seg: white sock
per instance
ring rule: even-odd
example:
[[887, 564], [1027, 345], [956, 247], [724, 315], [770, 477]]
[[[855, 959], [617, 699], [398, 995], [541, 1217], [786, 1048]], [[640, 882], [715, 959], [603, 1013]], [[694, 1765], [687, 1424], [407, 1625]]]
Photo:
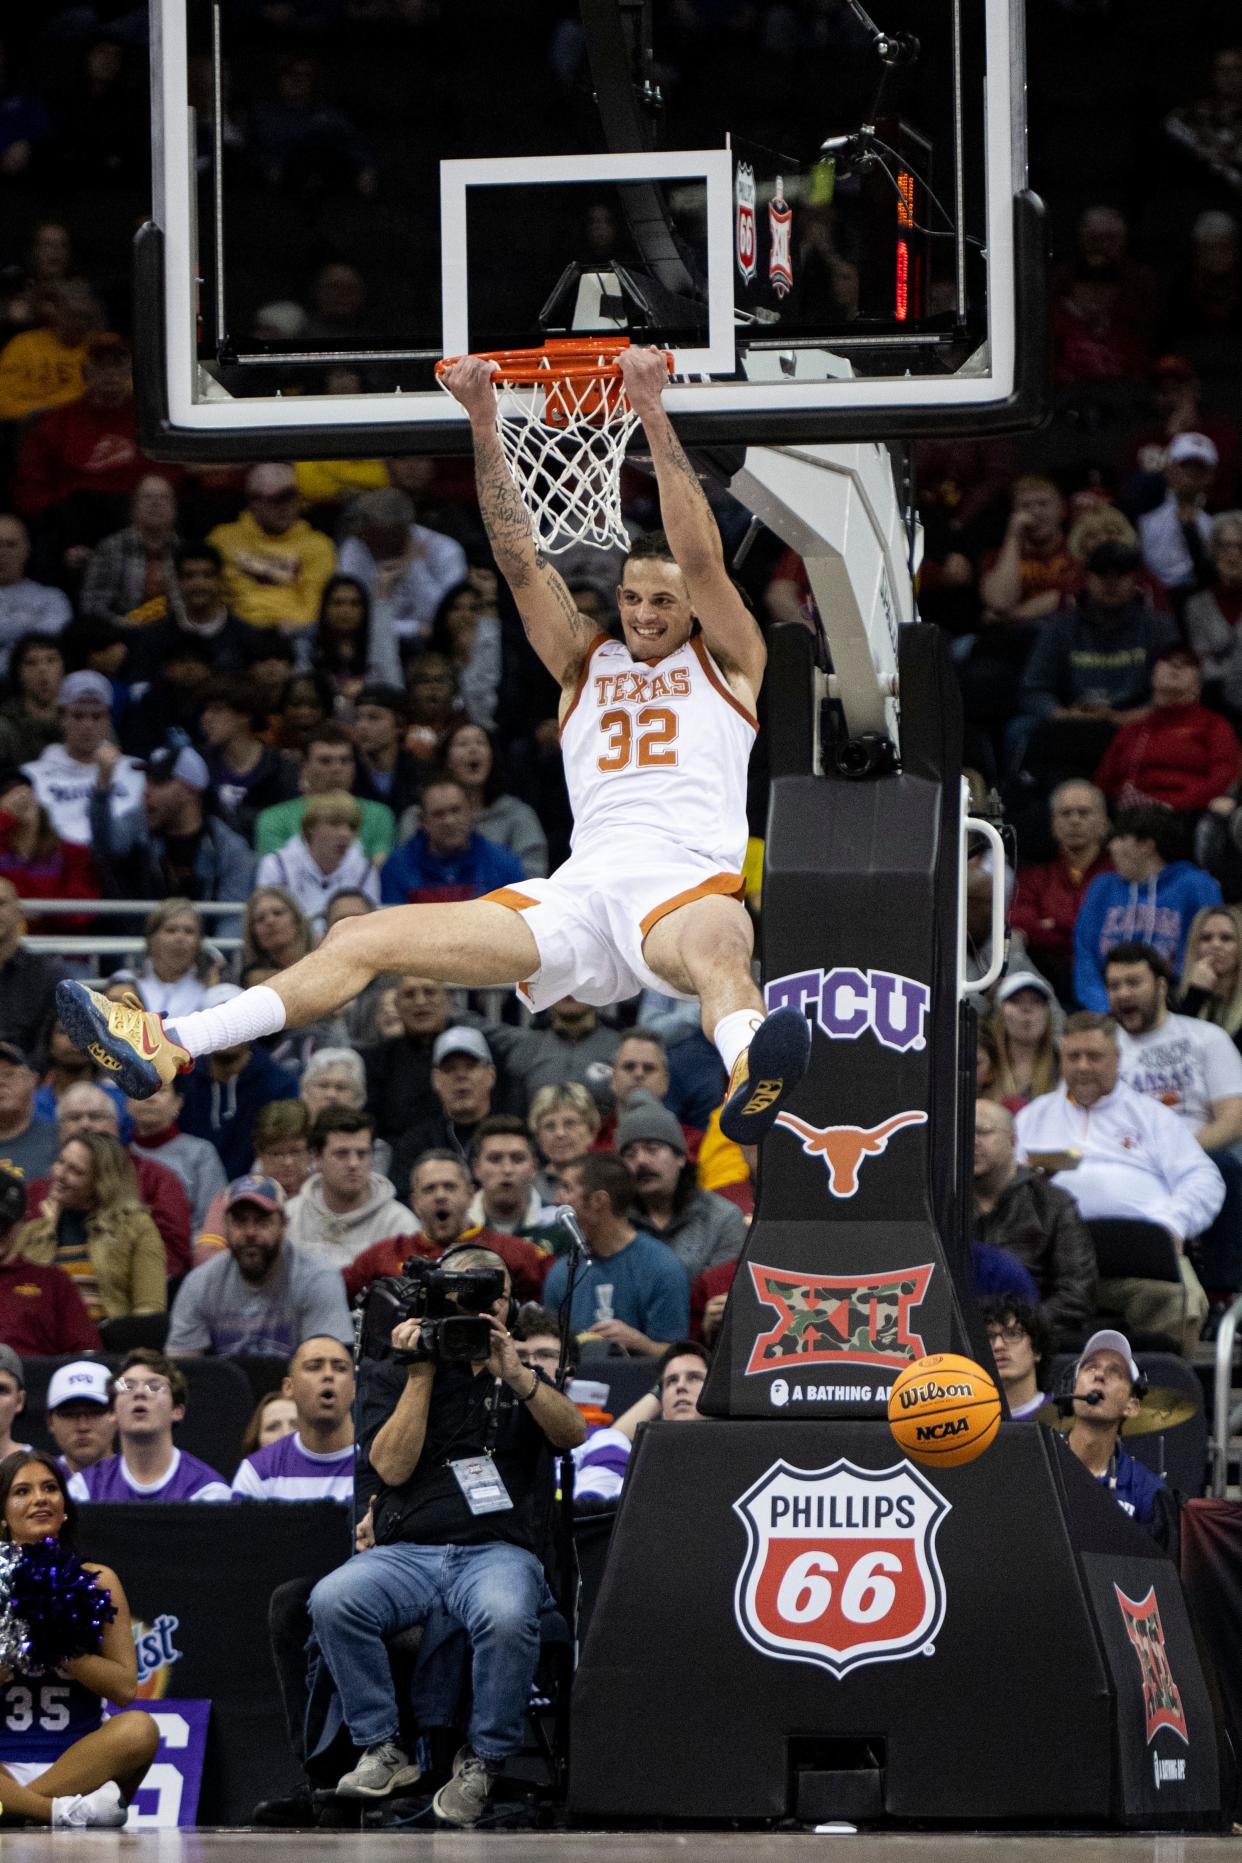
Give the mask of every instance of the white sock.
[[722, 1018], [715, 1028], [712, 1039], [723, 1061], [727, 1076], [731, 1075], [733, 1067], [739, 1055], [748, 1047], [753, 1036], [764, 1020], [764, 1016], [759, 1012], [752, 1010], [738, 1010]]
[[281, 1030], [286, 1026], [286, 1008], [280, 996], [268, 986], [262, 984], [244, 990], [226, 1002], [202, 1011], [191, 1012], [164, 1024], [166, 1033], [195, 1058], [223, 1049], [238, 1047]]

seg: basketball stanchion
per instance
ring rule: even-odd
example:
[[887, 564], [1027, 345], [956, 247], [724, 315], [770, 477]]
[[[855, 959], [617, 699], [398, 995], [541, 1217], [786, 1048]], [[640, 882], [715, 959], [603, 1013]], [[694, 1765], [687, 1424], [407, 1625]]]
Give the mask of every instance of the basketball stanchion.
[[[1217, 1828], [1223, 1799], [1216, 1717], [1176, 1567], [1049, 1429], [1005, 1419], [973, 1290], [968, 1197], [960, 1195], [959, 1146], [971, 1135], [972, 1107], [959, 1090], [959, 927], [964, 867], [960, 702], [946, 649], [933, 628], [897, 628], [900, 767], [853, 778], [822, 748], [812, 635], [792, 625], [771, 636], [767, 687], [772, 790], [765, 854], [762, 936], [766, 1001], [796, 1005], [813, 1023], [811, 1067], [762, 1145], [755, 1210], [693, 1429], [642, 1426], [575, 1682], [570, 1810], [585, 1821], [660, 1817], [688, 1823], [726, 1819], [1069, 1826]], [[694, 1714], [684, 1714], [684, 1677], [695, 1676]]]

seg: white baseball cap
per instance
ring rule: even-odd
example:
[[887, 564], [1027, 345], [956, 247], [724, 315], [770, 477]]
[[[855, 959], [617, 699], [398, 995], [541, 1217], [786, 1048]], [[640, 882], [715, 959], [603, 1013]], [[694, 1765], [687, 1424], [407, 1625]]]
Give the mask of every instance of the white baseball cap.
[[58, 706], [63, 707], [73, 704], [93, 703], [101, 709], [110, 711], [113, 700], [113, 689], [109, 680], [97, 671], [86, 669], [70, 673], [61, 683], [57, 700]]
[[1214, 468], [1219, 464], [1219, 456], [1216, 446], [1208, 436], [1197, 432], [1182, 432], [1173, 437], [1167, 450], [1167, 460], [1171, 463], [1195, 462]]
[[997, 987], [994, 998], [998, 1004], [1005, 1002], [1021, 990], [1032, 990], [1043, 996], [1051, 1005], [1055, 1000], [1055, 994], [1050, 984], [1041, 976], [1031, 971], [1018, 971], [1005, 977]]
[[89, 1402], [108, 1409], [112, 1400], [112, 1375], [107, 1366], [94, 1361], [79, 1361], [59, 1368], [53, 1375], [48, 1386], [45, 1409], [49, 1414], [67, 1402]]
[[1113, 1352], [1122, 1358], [1128, 1367], [1132, 1383], [1137, 1383], [1141, 1375], [1127, 1339], [1119, 1330], [1103, 1329], [1093, 1334], [1088, 1340], [1075, 1364], [1075, 1374], [1080, 1369], [1085, 1360], [1095, 1352], [1105, 1350]]

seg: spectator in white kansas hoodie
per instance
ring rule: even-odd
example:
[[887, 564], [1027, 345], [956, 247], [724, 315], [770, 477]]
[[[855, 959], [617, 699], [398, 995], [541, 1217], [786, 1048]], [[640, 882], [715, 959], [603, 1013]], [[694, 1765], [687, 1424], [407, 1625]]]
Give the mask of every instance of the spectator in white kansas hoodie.
[[[107, 743], [113, 759], [117, 756], [111, 741], [112, 683], [93, 670], [69, 673], [60, 686], [58, 704], [62, 742], [50, 744], [37, 759], [22, 766], [38, 800], [48, 814], [56, 834], [65, 842], [90, 845], [89, 801], [99, 775], [95, 754]], [[142, 801], [146, 779], [140, 766], [129, 756], [121, 756], [111, 770], [110, 809], [117, 818]]]
[[411, 1211], [397, 1200], [391, 1183], [373, 1169], [374, 1121], [371, 1115], [345, 1106], [329, 1106], [318, 1115], [310, 1131], [310, 1144], [316, 1167], [304, 1187], [286, 1206], [288, 1240], [295, 1244], [299, 1254], [320, 1266], [329, 1265], [343, 1270], [370, 1245], [396, 1235], [414, 1236], [420, 1226]]
[[308, 800], [299, 832], [273, 852], [262, 857], [257, 870], [256, 886], [285, 886], [320, 935], [323, 931], [326, 907], [336, 893], [343, 890], [359, 892], [377, 906], [380, 900], [379, 874], [364, 852], [358, 837], [362, 813], [357, 799], [342, 790], [313, 796]]
[[1119, 1078], [1120, 1059], [1116, 1024], [1105, 1015], [1084, 1011], [1067, 1018], [1062, 1040], [1060, 1087], [1032, 1101], [1016, 1115], [1015, 1140], [1019, 1162], [1049, 1171], [1055, 1184], [1073, 1196], [1085, 1220], [1121, 1218], [1160, 1224], [1177, 1244], [1182, 1285], [1131, 1277], [1101, 1279], [1097, 1286], [1099, 1305], [1121, 1315], [1132, 1330], [1162, 1332], [1192, 1350], [1207, 1312], [1206, 1296], [1184, 1252], [1184, 1243], [1207, 1229], [1225, 1200], [1221, 1174], [1196, 1141], [1186, 1122], [1165, 1106], [1127, 1087]]

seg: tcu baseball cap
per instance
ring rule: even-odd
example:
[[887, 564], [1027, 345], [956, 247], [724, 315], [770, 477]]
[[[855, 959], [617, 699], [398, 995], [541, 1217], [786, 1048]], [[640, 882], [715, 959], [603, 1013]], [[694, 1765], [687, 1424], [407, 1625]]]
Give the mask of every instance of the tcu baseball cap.
[[80, 1361], [58, 1368], [49, 1383], [46, 1400], [46, 1409], [49, 1413], [70, 1402], [89, 1402], [106, 1409], [111, 1405], [111, 1374], [105, 1365], [92, 1361]]
[[243, 1202], [249, 1202], [269, 1211], [277, 1211], [283, 1209], [285, 1202], [284, 1192], [276, 1180], [268, 1176], [257, 1174], [246, 1174], [233, 1181], [227, 1189], [224, 1207], [226, 1211]]

